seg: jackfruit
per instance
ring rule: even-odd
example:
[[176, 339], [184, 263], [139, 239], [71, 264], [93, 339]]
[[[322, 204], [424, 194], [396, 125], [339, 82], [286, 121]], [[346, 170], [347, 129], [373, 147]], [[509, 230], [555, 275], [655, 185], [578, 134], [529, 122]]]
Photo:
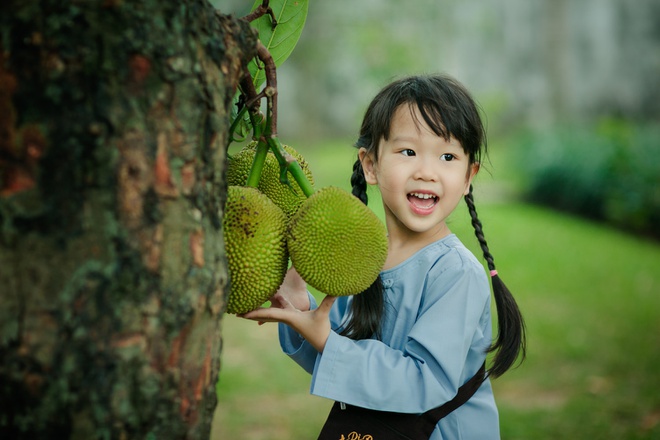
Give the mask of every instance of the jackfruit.
[[[267, 196], [284, 211], [289, 219], [307, 198], [290, 173], [286, 174], [291, 185], [284, 184], [280, 180], [280, 165], [273, 152], [269, 149], [257, 188]], [[257, 141], [248, 144], [230, 158], [227, 170], [227, 184], [240, 186], [246, 184], [256, 152]], [[293, 157], [299, 164], [309, 182], [313, 185], [313, 176], [308, 164], [300, 153], [290, 146], [283, 144], [283, 149]]]
[[283, 281], [288, 263], [288, 255], [286, 245], [286, 216], [269, 198], [253, 187], [228, 186], [227, 198], [223, 220], [225, 246], [230, 276], [230, 291], [228, 299], [227, 312], [239, 314], [253, 310], [265, 303], [277, 290]]
[[287, 246], [292, 264], [304, 280], [313, 287], [326, 294], [334, 296], [351, 295], [361, 293], [373, 283], [384, 265], [388, 249], [387, 234], [385, 226], [372, 211], [356, 197], [340, 188], [330, 186], [318, 190], [307, 199], [290, 221], [287, 236]]

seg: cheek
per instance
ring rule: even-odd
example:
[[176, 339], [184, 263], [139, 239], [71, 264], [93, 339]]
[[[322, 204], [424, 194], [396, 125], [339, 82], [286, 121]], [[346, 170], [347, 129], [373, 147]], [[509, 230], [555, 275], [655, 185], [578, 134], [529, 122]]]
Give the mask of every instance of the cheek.
[[391, 182], [394, 174], [397, 174], [393, 171], [393, 167], [388, 163], [378, 162], [377, 164], [373, 164], [370, 169], [370, 173], [365, 172], [365, 179], [369, 184], [382, 186], [387, 185]]
[[404, 174], [398, 171], [394, 168], [390, 167], [385, 171], [377, 171], [375, 174], [375, 178], [379, 186], [383, 189], [388, 189], [392, 190], [401, 188], [405, 179], [403, 178]]

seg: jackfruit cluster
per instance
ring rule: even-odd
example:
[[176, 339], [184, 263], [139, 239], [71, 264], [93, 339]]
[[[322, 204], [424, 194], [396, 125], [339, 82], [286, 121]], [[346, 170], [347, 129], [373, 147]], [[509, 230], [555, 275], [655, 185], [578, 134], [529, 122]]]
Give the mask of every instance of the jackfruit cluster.
[[277, 290], [283, 281], [288, 263], [288, 255], [285, 238], [287, 223], [284, 213], [266, 196], [255, 188], [234, 186], [228, 186], [223, 222], [225, 245], [231, 281], [227, 308], [227, 312], [239, 314], [254, 310], [268, 300]]
[[305, 202], [290, 221], [287, 236], [287, 246], [292, 263], [304, 280], [310, 285], [328, 295], [337, 296], [359, 294], [371, 285], [383, 267], [388, 252], [387, 234], [385, 226], [366, 205], [353, 195], [339, 188], [330, 186], [317, 191]]
[[[257, 188], [271, 199], [276, 205], [280, 207], [289, 219], [296, 212], [302, 203], [306, 200], [306, 196], [287, 171], [289, 185], [280, 181], [280, 165], [273, 152], [269, 150], [265, 161]], [[248, 144], [229, 159], [227, 171], [227, 184], [241, 186], [246, 184], [257, 149], [257, 141]], [[289, 145], [283, 145], [283, 149], [297, 161], [311, 185], [315, 184], [308, 164], [301, 154]]]
[[[323, 293], [334, 296], [359, 294], [371, 285], [383, 267], [387, 254], [387, 233], [384, 225], [368, 207], [351, 194], [337, 187], [322, 188], [307, 198], [301, 192], [292, 199], [292, 189], [279, 181], [279, 165], [273, 156], [276, 171], [266, 172], [266, 165], [257, 188], [244, 187], [256, 151], [253, 146], [233, 157], [228, 170], [228, 190], [223, 223], [225, 230], [225, 245], [230, 275], [230, 290], [227, 313], [245, 313], [262, 305], [275, 293], [283, 281], [289, 260], [308, 284]], [[290, 148], [289, 152], [301, 163], [304, 159]], [[310, 170], [305, 162], [304, 170]]]

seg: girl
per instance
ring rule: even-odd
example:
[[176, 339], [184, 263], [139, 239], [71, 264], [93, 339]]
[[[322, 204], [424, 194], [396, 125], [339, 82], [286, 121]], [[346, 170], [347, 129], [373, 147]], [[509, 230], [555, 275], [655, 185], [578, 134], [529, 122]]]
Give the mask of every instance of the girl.
[[[485, 145], [484, 129], [475, 103], [461, 84], [445, 76], [411, 76], [397, 80], [380, 91], [367, 109], [357, 143], [358, 155], [352, 178], [353, 193], [367, 204], [366, 185], [378, 185], [384, 206], [389, 245], [388, 257], [379, 278], [361, 295], [346, 297], [326, 297], [318, 307], [293, 267], [269, 307], [242, 315], [251, 320], [280, 322], [280, 343], [284, 352], [312, 374], [311, 393], [357, 407], [400, 413], [423, 413], [452, 400], [461, 386], [477, 375], [489, 352], [495, 353], [486, 378], [479, 378], [478, 388], [469, 400], [431, 426], [431, 439], [499, 439], [498, 415], [489, 378], [503, 374], [525, 350], [524, 324], [515, 301], [498, 276], [475, 210], [471, 183], [479, 168]], [[475, 231], [489, 268], [497, 307], [499, 329], [496, 340], [492, 342], [489, 285], [482, 265], [449, 229], [446, 220], [462, 198], [466, 200]]]

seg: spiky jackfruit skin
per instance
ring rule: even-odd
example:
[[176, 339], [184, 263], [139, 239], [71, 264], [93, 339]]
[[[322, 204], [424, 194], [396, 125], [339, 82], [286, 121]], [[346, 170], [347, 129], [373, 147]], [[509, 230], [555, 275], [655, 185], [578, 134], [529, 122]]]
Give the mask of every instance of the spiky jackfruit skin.
[[371, 210], [353, 195], [337, 187], [325, 187], [315, 192], [300, 208], [290, 221], [287, 237], [287, 244], [291, 260], [300, 275], [308, 284], [322, 292], [334, 296], [351, 295], [361, 293], [373, 283], [384, 265], [388, 249], [387, 234], [385, 226]]
[[[285, 184], [280, 181], [280, 166], [274, 154], [269, 150], [262, 170], [262, 174], [257, 187], [282, 209], [289, 219], [306, 199], [306, 197], [290, 173], [287, 173], [290, 185]], [[257, 142], [251, 142], [230, 158], [227, 170], [227, 185], [246, 185], [256, 151]], [[308, 180], [313, 185], [313, 176], [305, 159], [291, 146], [283, 145], [284, 150], [296, 159]]]
[[227, 312], [239, 314], [254, 310], [268, 300], [277, 290], [284, 278], [288, 263], [288, 255], [286, 245], [286, 236], [287, 220], [283, 212], [266, 196], [254, 188], [235, 186], [228, 186], [227, 198], [223, 220], [225, 247], [229, 268], [231, 289], [228, 300]]

